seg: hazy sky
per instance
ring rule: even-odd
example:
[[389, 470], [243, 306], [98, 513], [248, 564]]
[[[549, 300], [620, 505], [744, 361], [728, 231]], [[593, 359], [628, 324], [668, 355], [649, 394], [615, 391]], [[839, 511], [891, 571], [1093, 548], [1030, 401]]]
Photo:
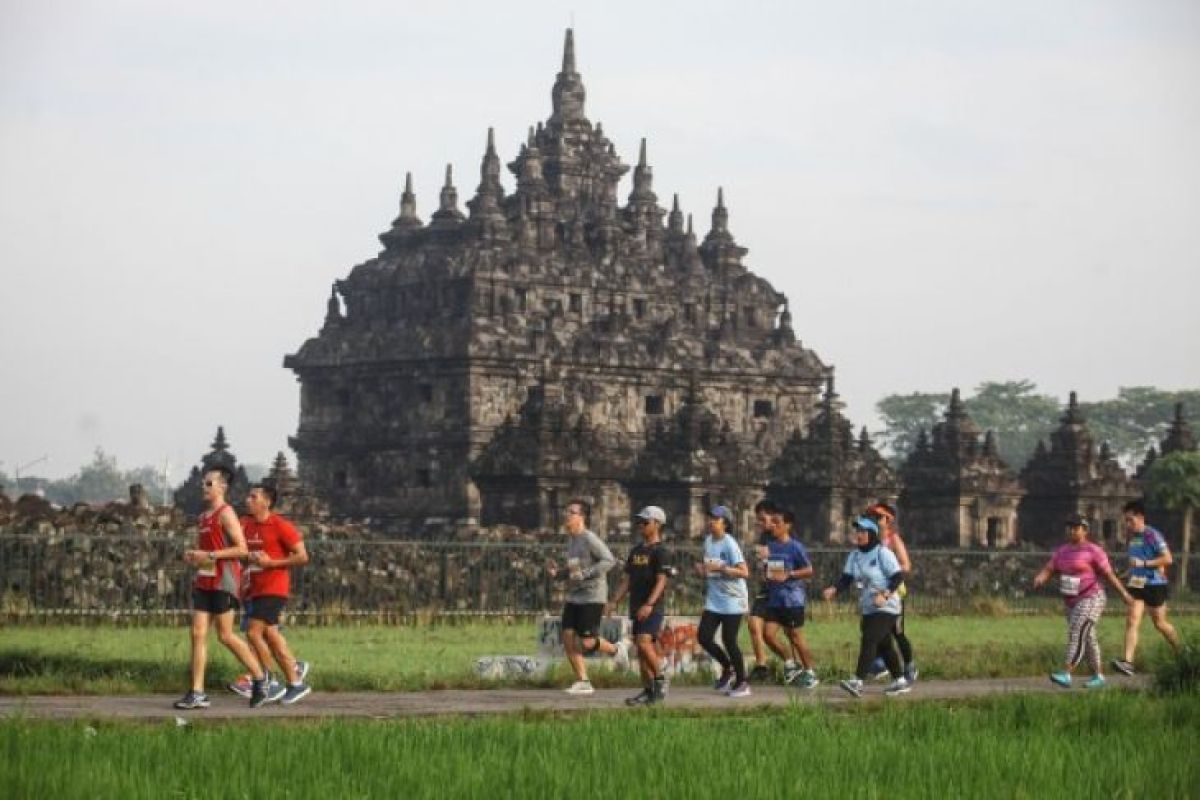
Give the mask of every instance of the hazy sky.
[[0, 1], [0, 470], [49, 454], [36, 473], [70, 474], [101, 445], [127, 467], [170, 460], [176, 473], [199, 459], [220, 422], [243, 462], [269, 462], [298, 424], [298, 384], [280, 362], [319, 329], [330, 283], [379, 251], [376, 237], [396, 215], [403, 173], [413, 171], [421, 217], [433, 211], [445, 163], [453, 162], [462, 201], [474, 194], [487, 126], [495, 126], [501, 158], [510, 161], [528, 125], [547, 117], [565, 29], [573, 20], [588, 109], [631, 164], [644, 135], [662, 204], [676, 191], [704, 234], [718, 186], [725, 187], [732, 232], [750, 252], [746, 263], [791, 297], [797, 335], [835, 369], [855, 424], [874, 424], [873, 405], [885, 393], [972, 387], [984, 380], [1029, 378], [1056, 396], [1076, 387], [1084, 400], [1111, 397], [1121, 385], [1200, 387], [1200, 3], [1190, 0], [774, 2], [432, 3]]

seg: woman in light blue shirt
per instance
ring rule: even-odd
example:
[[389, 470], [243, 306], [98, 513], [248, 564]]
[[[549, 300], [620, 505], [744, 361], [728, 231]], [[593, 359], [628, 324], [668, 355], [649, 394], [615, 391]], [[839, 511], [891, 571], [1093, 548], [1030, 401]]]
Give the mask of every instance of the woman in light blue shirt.
[[839, 591], [856, 584], [860, 589], [859, 606], [862, 615], [860, 649], [855, 677], [840, 682], [844, 690], [858, 698], [863, 693], [863, 682], [876, 655], [882, 647], [886, 667], [896, 679], [884, 689], [885, 694], [892, 695], [910, 691], [910, 684], [902, 673], [894, 642], [895, 623], [900, 611], [900, 600], [897, 591], [903, 580], [903, 573], [895, 553], [880, 544], [879, 529], [875, 521], [867, 517], [858, 517], [853, 524], [857, 546], [848, 556], [841, 576], [835, 585], [827, 587], [822, 595], [828, 601]]
[[[713, 506], [708, 515], [709, 534], [704, 540], [704, 562], [697, 565], [697, 573], [706, 580], [706, 600], [698, 631], [699, 643], [711, 657], [721, 665], [722, 671], [715, 684], [715, 689], [733, 697], [746, 697], [752, 693], [746, 679], [744, 658], [738, 644], [738, 636], [743, 616], [748, 610], [748, 597], [745, 579], [750, 572], [738, 544], [732, 535], [733, 515], [726, 506]], [[714, 641], [718, 627], [721, 631], [723, 648]]]

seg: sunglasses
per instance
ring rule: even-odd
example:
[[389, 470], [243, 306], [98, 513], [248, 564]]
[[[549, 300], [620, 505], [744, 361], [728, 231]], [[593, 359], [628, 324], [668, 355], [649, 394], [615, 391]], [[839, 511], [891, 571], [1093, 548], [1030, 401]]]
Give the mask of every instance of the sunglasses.
[[203, 481], [203, 486], [207, 488], [211, 488], [215, 486], [217, 482], [210, 480]]

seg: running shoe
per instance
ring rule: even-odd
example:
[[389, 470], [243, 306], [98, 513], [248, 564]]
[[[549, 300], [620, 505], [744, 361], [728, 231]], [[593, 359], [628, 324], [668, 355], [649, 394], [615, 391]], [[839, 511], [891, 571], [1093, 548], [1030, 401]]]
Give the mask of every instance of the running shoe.
[[905, 665], [904, 672], [904, 676], [910, 684], [916, 682], [919, 672], [915, 662], [910, 662]]
[[1066, 672], [1054, 672], [1049, 675], [1050, 680], [1054, 683], [1064, 688], [1071, 688], [1072, 679], [1070, 674]]
[[807, 669], [802, 671], [797, 683], [798, 687], [804, 689], [811, 689], [816, 687], [820, 682], [816, 676], [814, 670]]
[[669, 686], [668, 682], [664, 676], [660, 676], [653, 679], [653, 689], [654, 701], [659, 702], [665, 700], [667, 695]]
[[887, 696], [893, 696], [910, 692], [912, 687], [908, 680], [905, 677], [901, 676], [884, 688], [883, 692]]
[[748, 681], [744, 680], [743, 681], [730, 689], [726, 694], [731, 698], [741, 698], [748, 697], [752, 694], [750, 685]]
[[1127, 676], [1131, 676], [1135, 675], [1135, 669], [1132, 662], [1120, 659], [1115, 659], [1111, 661], [1112, 667], [1119, 672]]
[[785, 668], [783, 680], [784, 684], [791, 684], [798, 680], [803, 674], [805, 671], [797, 667], [792, 667], [790, 668]]
[[841, 680], [839, 686], [845, 691], [855, 697], [861, 697], [863, 693], [863, 681], [857, 678]]
[[239, 677], [235, 682], [228, 684], [228, 690], [242, 697], [248, 699], [251, 695], [253, 677], [248, 672]]
[[1104, 688], [1107, 682], [1102, 675], [1097, 674], [1092, 676], [1089, 680], [1084, 683], [1084, 689], [1097, 689]]
[[565, 689], [564, 692], [570, 695], [590, 695], [594, 694], [594, 688], [589, 680], [575, 681], [571, 686]]
[[628, 706], [653, 705], [656, 701], [655, 693], [651, 689], [643, 688], [638, 694], [632, 697], [626, 698], [625, 703]]
[[771, 671], [766, 665], [760, 664], [756, 664], [753, 668], [748, 679], [752, 682], [761, 682], [769, 680], [771, 677]]
[[714, 690], [718, 692], [728, 693], [735, 677], [732, 669], [723, 669], [719, 677], [714, 683]]
[[280, 701], [282, 705], [290, 705], [295, 703], [302, 699], [311, 693], [311, 688], [306, 684], [302, 682], [297, 684], [288, 686]]
[[188, 710], [206, 708], [210, 706], [210, 701], [205, 693], [193, 690], [189, 690], [182, 698], [174, 703], [174, 708]]
[[285, 695], [287, 691], [287, 686], [277, 680], [271, 679], [268, 684], [266, 690], [266, 696], [265, 703], [273, 703], [281, 700]]
[[267, 692], [270, 682], [270, 676], [268, 672], [263, 679], [257, 679], [252, 681], [251, 697], [249, 702], [250, 708], [257, 708], [262, 706], [267, 700]]
[[631, 665], [631, 661], [629, 655], [629, 646], [625, 641], [620, 640], [614, 643], [617, 651], [614, 657], [614, 667], [620, 671], [628, 671]]

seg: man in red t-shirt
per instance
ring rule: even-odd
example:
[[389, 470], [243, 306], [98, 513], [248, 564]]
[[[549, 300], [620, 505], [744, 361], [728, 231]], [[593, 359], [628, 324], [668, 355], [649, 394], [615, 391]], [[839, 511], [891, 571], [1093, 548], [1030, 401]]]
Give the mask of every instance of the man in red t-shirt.
[[257, 484], [251, 488], [246, 500], [247, 510], [251, 513], [241, 520], [249, 550], [247, 573], [247, 595], [249, 599], [247, 636], [264, 665], [273, 654], [287, 681], [287, 687], [280, 700], [281, 704], [292, 704], [308, 695], [311, 690], [298, 672], [296, 660], [279, 628], [280, 617], [290, 592], [289, 567], [306, 565], [309, 558], [301, 535], [291, 522], [272, 510], [277, 498], [275, 488], [268, 484]]

